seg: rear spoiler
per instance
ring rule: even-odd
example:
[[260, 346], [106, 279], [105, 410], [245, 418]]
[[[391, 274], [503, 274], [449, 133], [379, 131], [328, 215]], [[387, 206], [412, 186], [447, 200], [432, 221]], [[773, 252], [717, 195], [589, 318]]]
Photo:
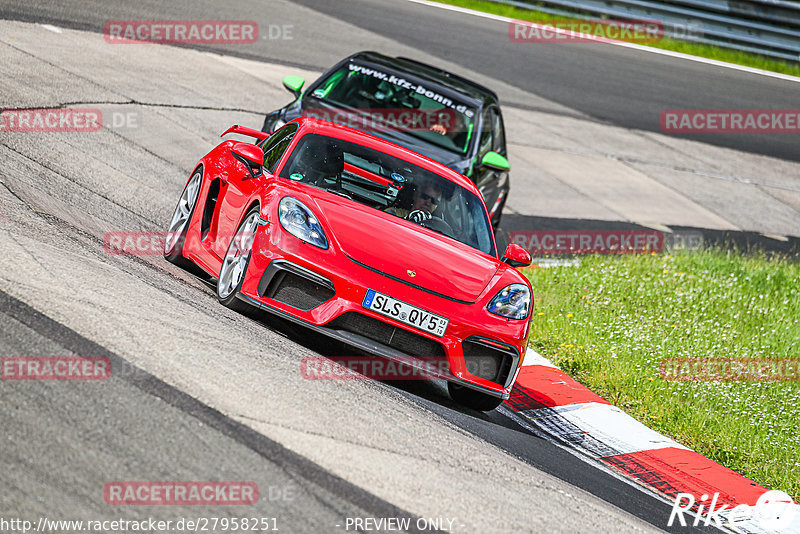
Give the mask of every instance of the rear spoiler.
[[234, 133], [243, 135], [255, 138], [261, 140], [267, 139], [270, 135], [268, 133], [243, 126], [237, 125], [232, 125], [229, 129], [222, 133], [220, 137], [222, 137], [230, 133]]

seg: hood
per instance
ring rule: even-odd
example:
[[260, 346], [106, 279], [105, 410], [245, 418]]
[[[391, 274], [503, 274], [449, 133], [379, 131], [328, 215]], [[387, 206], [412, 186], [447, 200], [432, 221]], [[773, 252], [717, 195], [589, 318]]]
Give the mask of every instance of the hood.
[[475, 302], [485, 289], [501, 265], [499, 261], [471, 247], [434, 232], [400, 220], [394, 216], [367, 208], [359, 209], [346, 199], [332, 199], [316, 197], [315, 202], [333, 234], [330, 238], [336, 241], [344, 253], [354, 260], [374, 270], [435, 293], [464, 302]]

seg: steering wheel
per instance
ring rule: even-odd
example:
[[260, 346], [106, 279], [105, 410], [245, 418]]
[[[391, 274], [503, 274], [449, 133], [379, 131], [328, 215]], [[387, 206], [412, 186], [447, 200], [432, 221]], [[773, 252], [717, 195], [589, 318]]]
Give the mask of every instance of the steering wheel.
[[445, 220], [439, 217], [434, 216], [429, 219], [424, 220], [419, 223], [422, 226], [438, 232], [451, 238], [456, 239], [454, 230], [452, 228]]

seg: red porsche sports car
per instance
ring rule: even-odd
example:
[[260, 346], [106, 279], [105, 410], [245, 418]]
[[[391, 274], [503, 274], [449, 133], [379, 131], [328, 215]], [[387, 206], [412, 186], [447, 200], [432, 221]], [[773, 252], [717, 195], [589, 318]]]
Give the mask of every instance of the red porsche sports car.
[[239, 310], [253, 305], [342, 341], [362, 351], [428, 370], [432, 359], [447, 363], [437, 377], [447, 379], [449, 392], [455, 401], [477, 410], [492, 410], [508, 397], [524, 356], [533, 302], [530, 282], [515, 268], [531, 264], [529, 252], [512, 243], [499, 257], [485, 204], [474, 184], [462, 175], [408, 149], [351, 128], [311, 118], [298, 118], [271, 134], [235, 125], [223, 134], [238, 133], [258, 139], [256, 144], [226, 140], [202, 158], [186, 184], [169, 227], [164, 257], [185, 268], [195, 264], [217, 279], [217, 297], [223, 305]]

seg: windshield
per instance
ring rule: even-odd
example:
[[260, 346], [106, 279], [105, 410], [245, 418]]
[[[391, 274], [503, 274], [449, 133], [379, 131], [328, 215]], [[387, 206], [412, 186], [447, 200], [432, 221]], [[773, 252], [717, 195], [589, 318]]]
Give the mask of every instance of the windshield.
[[474, 108], [452, 97], [440, 93], [438, 89], [424, 86], [395, 75], [356, 63], [351, 62], [334, 72], [321, 82], [310, 96], [325, 103], [326, 107], [304, 109], [308, 115], [342, 124], [372, 133], [390, 128], [403, 131], [426, 142], [459, 154], [465, 154], [469, 149], [476, 112]]
[[445, 178], [406, 161], [354, 143], [317, 134], [306, 134], [299, 141], [280, 173], [280, 177], [318, 187], [351, 199], [369, 207], [411, 220], [419, 218], [419, 224], [496, 257], [488, 217], [479, 198], [469, 191]]

